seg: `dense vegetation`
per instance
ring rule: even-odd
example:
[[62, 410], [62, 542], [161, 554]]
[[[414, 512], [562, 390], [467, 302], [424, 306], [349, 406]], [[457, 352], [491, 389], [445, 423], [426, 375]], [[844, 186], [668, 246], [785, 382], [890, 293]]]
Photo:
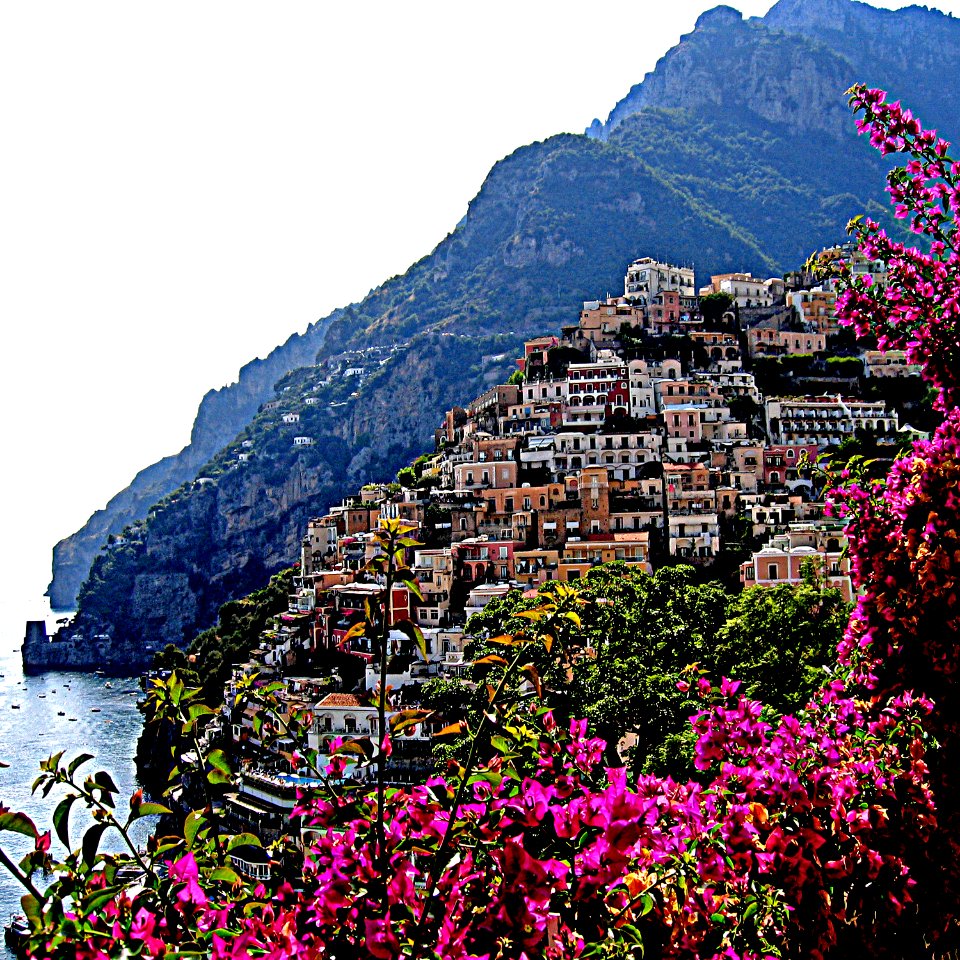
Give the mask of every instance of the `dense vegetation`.
[[[702, 678], [737, 677], [746, 695], [763, 701], [775, 713], [791, 713], [803, 706], [823, 681], [822, 668], [830, 662], [851, 611], [836, 589], [823, 588], [812, 565], [805, 583], [768, 588], [755, 587], [731, 595], [718, 582], [699, 583], [692, 567], [664, 567], [651, 576], [618, 562], [597, 567], [577, 584], [578, 594], [585, 602], [578, 612], [579, 625], [570, 624], [566, 645], [571, 655], [565, 660], [543, 650], [537, 667], [545, 689], [544, 698], [561, 717], [587, 717], [592, 730], [607, 743], [610, 761], [619, 764], [617, 745], [626, 736], [631, 769], [636, 773], [669, 774], [683, 780], [692, 775], [693, 744], [687, 720], [699, 706], [695, 682]], [[490, 603], [467, 623], [468, 632], [479, 637], [467, 649], [467, 658], [477, 661], [496, 653], [497, 645], [489, 639], [518, 632], [525, 626], [518, 612], [534, 608], [542, 600], [516, 591]], [[484, 665], [475, 669], [480, 688], [472, 703], [474, 715], [485, 707], [485, 683], [495, 683], [503, 667]], [[428, 687], [427, 698], [447, 696], [436, 703], [448, 711], [453, 708], [445, 680]]]

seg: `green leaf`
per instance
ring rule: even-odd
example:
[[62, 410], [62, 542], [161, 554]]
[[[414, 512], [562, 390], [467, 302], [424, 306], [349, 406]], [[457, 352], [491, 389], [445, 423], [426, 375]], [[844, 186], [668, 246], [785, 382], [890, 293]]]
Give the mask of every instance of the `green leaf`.
[[423, 595], [418, 582], [412, 571], [408, 569], [402, 569], [395, 572], [397, 582], [403, 583], [412, 594], [418, 599], [423, 600]]
[[169, 808], [162, 804], [154, 802], [145, 802], [141, 804], [136, 813], [136, 819], [147, 816], [158, 815], [171, 814], [172, 812]]
[[408, 729], [412, 729], [433, 715], [433, 711], [422, 710], [418, 709], [408, 709], [395, 714], [389, 718], [389, 723], [391, 734], [398, 735]]
[[371, 741], [368, 737], [364, 737], [351, 740], [343, 743], [331, 753], [335, 755], [352, 754], [357, 754], [367, 758], [373, 757], [374, 749]]
[[445, 727], [436, 733], [435, 736], [439, 737], [459, 735], [468, 732], [468, 727], [463, 721], [458, 721]]
[[65, 796], [59, 803], [53, 812], [52, 819], [57, 835], [63, 844], [68, 850], [70, 849], [69, 832], [69, 828], [68, 823], [70, 810], [74, 802], [78, 799], [78, 795], [72, 793]]
[[84, 835], [82, 843], [82, 853], [83, 861], [90, 867], [92, 867], [96, 859], [99, 847], [100, 841], [105, 831], [109, 828], [109, 824], [105, 823], [97, 823], [88, 829]]
[[119, 893], [123, 890], [123, 885], [114, 885], [97, 891], [88, 899], [81, 900], [84, 915], [92, 913], [112, 900]]
[[192, 722], [202, 717], [215, 715], [215, 711], [205, 704], [198, 703], [196, 704], [191, 704], [187, 712], [188, 719]]
[[640, 911], [639, 916], [642, 917], [651, 911], [654, 905], [654, 899], [650, 894], [645, 892], [646, 893], [641, 894], [640, 901]]
[[221, 785], [233, 783], [233, 775], [216, 768], [207, 773], [206, 778], [208, 783], [212, 785]]
[[233, 884], [239, 883], [241, 878], [233, 869], [223, 866], [215, 869], [210, 875], [211, 880]]
[[94, 759], [94, 755], [89, 753], [81, 753], [70, 762], [67, 768], [68, 776], [72, 778], [78, 768], [90, 760]]
[[231, 769], [227, 758], [223, 750], [218, 748], [211, 751], [208, 755], [206, 759], [209, 764], [217, 770], [229, 776], [231, 775]]
[[535, 666], [531, 663], [527, 663], [521, 668], [521, 672], [527, 673], [536, 691], [538, 697], [542, 698], [542, 688], [540, 678]]
[[627, 923], [622, 923], [615, 928], [621, 935], [625, 934], [624, 939], [631, 943], [642, 946], [642, 936], [639, 930], [635, 925]]
[[742, 922], [746, 922], [752, 918], [757, 912], [759, 908], [757, 902], [753, 900], [747, 907], [742, 916]]
[[102, 789], [114, 793], [118, 793], [118, 788], [108, 772], [101, 770], [96, 773], [93, 778], [95, 783]]
[[501, 635], [488, 639], [488, 643], [506, 646], [514, 646], [523, 644], [525, 642], [522, 637], [513, 635]]
[[354, 639], [364, 636], [368, 625], [366, 621], [359, 621], [351, 626], [344, 635], [340, 642], [342, 646]]
[[38, 835], [38, 831], [34, 823], [26, 814], [19, 812], [9, 812], [0, 815], [0, 832], [5, 831], [19, 833], [32, 838], [36, 839]]
[[192, 848], [199, 832], [206, 822], [206, 818], [202, 811], [191, 811], [185, 819], [184, 826], [184, 838], [188, 848]]
[[257, 836], [251, 833], [241, 833], [233, 836], [228, 840], [226, 848], [228, 852], [240, 846], [249, 846], [262, 847], [262, 842]]
[[536, 622], [540, 620], [545, 616], [545, 612], [543, 610], [535, 608], [536, 609], [517, 611], [512, 614], [513, 617], [531, 620], [531, 621]]
[[35, 930], [39, 929], [42, 924], [41, 909], [41, 903], [31, 894], [27, 894], [21, 897], [20, 901], [24, 914], [30, 923], [31, 927]]
[[65, 751], [63, 750], [51, 755], [46, 760], [41, 762], [40, 765], [41, 770], [53, 773], [58, 769], [59, 763]]
[[391, 629], [396, 630], [402, 633], [416, 645], [422, 658], [426, 661], [427, 657], [426, 641], [422, 632], [418, 626], [410, 621], [402, 620], [392, 625]]

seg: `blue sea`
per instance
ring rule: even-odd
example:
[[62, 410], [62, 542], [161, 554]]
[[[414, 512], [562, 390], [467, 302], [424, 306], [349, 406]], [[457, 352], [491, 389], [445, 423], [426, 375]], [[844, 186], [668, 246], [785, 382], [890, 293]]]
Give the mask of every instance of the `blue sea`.
[[[31, 785], [39, 773], [39, 762], [58, 750], [66, 750], [65, 759], [84, 751], [96, 757], [81, 770], [107, 769], [119, 787], [118, 810], [128, 811], [127, 798], [137, 788], [134, 758], [142, 719], [135, 703], [142, 694], [134, 677], [99, 677], [88, 674], [54, 671], [25, 677], [20, 656], [25, 616], [15, 634], [13, 618], [3, 617], [4, 635], [0, 636], [0, 761], [10, 765], [0, 770], [0, 803], [9, 808], [26, 812], [41, 830], [52, 829], [51, 815], [58, 795], [54, 793], [46, 799], [31, 794]], [[0, 866], [0, 919], [5, 924], [10, 914], [20, 910], [19, 900], [24, 891]], [[71, 845], [78, 847], [83, 829], [93, 822], [80, 802], [71, 811]], [[13, 833], [0, 833], [0, 844], [17, 862], [31, 844], [28, 839]], [[101, 843], [101, 849], [120, 849], [123, 843], [117, 834], [108, 832]], [[137, 842], [144, 844], [152, 826], [149, 821], [138, 822]], [[53, 832], [54, 856], [64, 853]], [[47, 609], [48, 629], [54, 628], [54, 618]]]

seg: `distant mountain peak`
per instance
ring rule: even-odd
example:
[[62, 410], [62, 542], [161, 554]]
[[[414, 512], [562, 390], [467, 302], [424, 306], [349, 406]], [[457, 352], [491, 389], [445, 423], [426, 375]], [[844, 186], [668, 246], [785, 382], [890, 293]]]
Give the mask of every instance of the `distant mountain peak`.
[[814, 34], [820, 29], [840, 29], [852, 22], [861, 22], [866, 19], [890, 21], [895, 20], [923, 18], [931, 22], [951, 19], [948, 15], [934, 8], [915, 4], [895, 10], [877, 8], [861, 0], [778, 0], [763, 18], [764, 23], [777, 29], [793, 29], [806, 34]]
[[738, 25], [744, 20], [741, 12], [728, 5], [719, 5], [699, 15], [695, 25], [695, 30], [723, 29]]
[[[897, 10], [879, 9], [859, 0], [778, 0], [764, 17], [745, 18], [730, 5], [718, 5], [700, 15], [693, 31], [687, 34], [614, 106], [605, 123], [595, 120], [585, 133], [592, 138], [605, 140], [629, 118], [648, 108], [684, 109], [700, 112], [750, 113], [763, 120], [793, 123], [803, 133], [817, 132], [833, 137], [852, 132], [843, 93], [854, 81], [884, 86], [909, 103], [922, 117], [936, 103], [944, 131], [960, 132], [960, 109], [946, 109], [937, 78], [960, 58], [960, 21], [927, 7], [911, 6]], [[778, 64], [775, 70], [770, 69], [771, 58]]]

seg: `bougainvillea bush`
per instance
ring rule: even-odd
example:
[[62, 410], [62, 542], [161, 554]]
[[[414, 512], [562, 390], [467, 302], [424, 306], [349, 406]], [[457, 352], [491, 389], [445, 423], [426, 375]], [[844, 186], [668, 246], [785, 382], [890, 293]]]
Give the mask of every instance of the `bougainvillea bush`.
[[[6, 862], [26, 886], [33, 956], [134, 956], [455, 958], [696, 957], [937, 957], [955, 948], [957, 935], [958, 652], [960, 549], [960, 273], [957, 231], [960, 171], [944, 142], [881, 92], [855, 86], [851, 92], [859, 127], [882, 152], [903, 152], [909, 162], [889, 176], [897, 215], [909, 218], [925, 249], [894, 243], [874, 221], [855, 224], [862, 252], [889, 265], [887, 287], [847, 271], [837, 306], [846, 323], [908, 353], [937, 391], [944, 425], [896, 464], [884, 484], [844, 475], [830, 495], [831, 509], [847, 520], [858, 603], [825, 684], [802, 712], [785, 717], [739, 694], [736, 680], [710, 680], [692, 669], [689, 681], [703, 708], [691, 719], [699, 780], [687, 784], [647, 776], [630, 783], [623, 769], [603, 768], [603, 746], [580, 721], [561, 722], [544, 706], [531, 651], [570, 656], [583, 601], [573, 588], [553, 587], [526, 616], [529, 631], [495, 639], [503, 655], [490, 655], [489, 709], [475, 730], [446, 731], [492, 746], [493, 756], [476, 756], [415, 788], [387, 790], [382, 776], [391, 741], [336, 745], [328, 767], [329, 791], [302, 800], [298, 811], [310, 833], [296, 877], [265, 886], [243, 881], [230, 866], [229, 851], [252, 840], [224, 834], [210, 805], [189, 815], [182, 840], [156, 840], [145, 856], [144, 875], [134, 887], [119, 882], [117, 857], [98, 854], [95, 836], [59, 865], [50, 862], [50, 837], [16, 814], [0, 814], [0, 827], [36, 835], [36, 851], [19, 866]], [[41, 788], [64, 783], [104, 823], [118, 821], [111, 786], [99, 773], [83, 781], [56, 756], [41, 776]], [[205, 710], [173, 679], [163, 688], [164, 701], [191, 737]], [[402, 557], [407, 530], [385, 529], [380, 573], [407, 579]], [[380, 778], [372, 789], [349, 789], [338, 775], [346, 762], [372, 764]], [[56, 872], [52, 888], [39, 891], [29, 874], [43, 864]], [[228, 776], [222, 756], [206, 756], [212, 782]], [[398, 715], [393, 737], [423, 717]], [[384, 620], [374, 608], [365, 629], [376, 635]], [[129, 817], [142, 815], [143, 798], [134, 798]], [[54, 825], [67, 832], [62, 801]], [[385, 718], [388, 692], [378, 700]]]

